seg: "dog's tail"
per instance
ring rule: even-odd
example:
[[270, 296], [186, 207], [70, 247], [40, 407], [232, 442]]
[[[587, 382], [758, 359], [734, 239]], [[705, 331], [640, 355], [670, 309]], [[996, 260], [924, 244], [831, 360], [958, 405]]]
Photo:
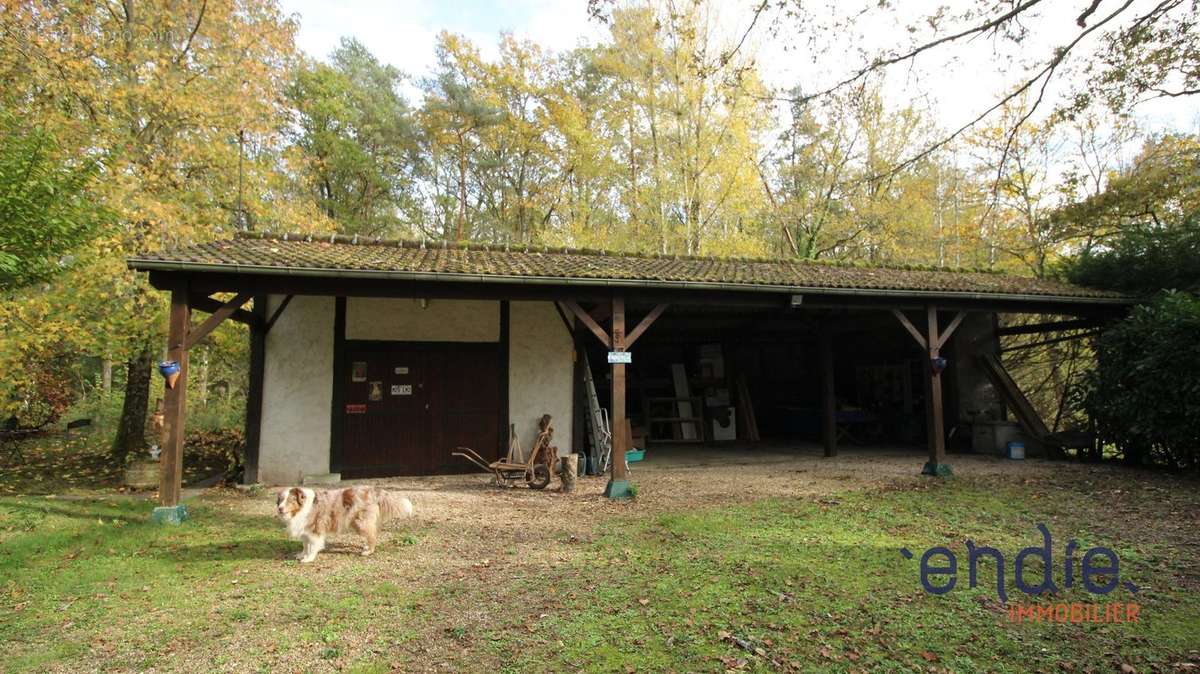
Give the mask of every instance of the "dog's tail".
[[415, 514], [412, 502], [407, 498], [395, 492], [378, 489], [376, 492], [376, 497], [379, 504], [381, 516], [385, 519], [390, 519], [400, 517], [411, 517]]

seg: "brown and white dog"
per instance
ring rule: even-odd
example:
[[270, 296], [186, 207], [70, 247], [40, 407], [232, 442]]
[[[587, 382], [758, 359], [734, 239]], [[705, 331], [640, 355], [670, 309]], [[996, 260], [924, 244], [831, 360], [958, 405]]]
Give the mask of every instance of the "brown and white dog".
[[352, 529], [366, 540], [361, 555], [367, 556], [374, 552], [380, 524], [391, 517], [413, 517], [413, 505], [409, 499], [377, 487], [360, 486], [341, 489], [317, 490], [301, 487], [290, 487], [278, 491], [276, 513], [286, 525], [290, 537], [304, 542], [304, 549], [296, 558], [303, 563], [311, 562], [324, 547], [326, 537]]

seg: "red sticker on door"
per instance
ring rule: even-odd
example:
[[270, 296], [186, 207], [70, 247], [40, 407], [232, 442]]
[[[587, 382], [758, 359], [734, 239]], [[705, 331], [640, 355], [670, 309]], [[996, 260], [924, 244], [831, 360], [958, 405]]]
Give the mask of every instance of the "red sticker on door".
[[346, 414], [365, 414], [367, 410], [367, 404], [346, 404]]

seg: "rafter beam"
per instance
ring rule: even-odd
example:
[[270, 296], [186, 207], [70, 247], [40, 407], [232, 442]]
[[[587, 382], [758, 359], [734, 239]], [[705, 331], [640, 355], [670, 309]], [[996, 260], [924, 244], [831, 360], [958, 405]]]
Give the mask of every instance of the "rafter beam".
[[944, 346], [966, 316], [966, 311], [959, 311], [952, 320], [943, 332], [939, 335], [937, 345], [939, 349]]
[[577, 302], [570, 300], [563, 300], [562, 305], [572, 313], [593, 333], [606, 348], [612, 349], [612, 342], [609, 336], [590, 314], [582, 309]]
[[557, 313], [565, 327], [569, 335], [574, 335], [574, 327], [565, 312], [560, 302], [555, 302], [554, 305]]
[[266, 321], [263, 330], [264, 334], [268, 333], [292, 300], [294, 296], [289, 294], [284, 298], [276, 309]]
[[[225, 304], [221, 300], [208, 296], [191, 293], [188, 300], [190, 308], [211, 314], [220, 309]], [[253, 326], [260, 323], [260, 319], [251, 312], [243, 309], [238, 309], [229, 316], [229, 319], [249, 326]]]
[[908, 319], [903, 312], [897, 309], [893, 309], [892, 312], [899, 322], [909, 333], [917, 343], [920, 348], [924, 350], [928, 349], [928, 343], [925, 338]]
[[1090, 328], [1099, 326], [1100, 322], [1093, 319], [1078, 319], [1023, 325], [1015, 325], [998, 328], [995, 333], [1000, 336], [1031, 334], [1050, 332], [1058, 332], [1070, 330]]
[[248, 293], [241, 293], [219, 307], [203, 322], [197, 326], [188, 330], [184, 348], [189, 350], [202, 340], [224, 321], [230, 317], [251, 299], [252, 295]]
[[669, 306], [668, 304], [658, 304], [640, 321], [634, 329], [627, 334], [625, 341], [625, 348], [629, 349], [633, 344], [662, 314]]

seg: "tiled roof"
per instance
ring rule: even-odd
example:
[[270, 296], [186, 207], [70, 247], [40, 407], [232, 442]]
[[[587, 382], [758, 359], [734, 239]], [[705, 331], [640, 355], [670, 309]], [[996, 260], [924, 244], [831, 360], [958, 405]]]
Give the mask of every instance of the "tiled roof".
[[898, 294], [936, 294], [1075, 299], [1085, 301], [1123, 301], [1121, 295], [1051, 280], [987, 272], [904, 267], [880, 267], [787, 260], [702, 258], [609, 253], [591, 250], [401, 241], [358, 240], [340, 236], [319, 238], [241, 233], [235, 238], [148, 254], [129, 260], [130, 267], [139, 270], [180, 270], [269, 274], [274, 273], [339, 276], [381, 276], [451, 280], [506, 281], [540, 281], [640, 286], [682, 286], [819, 291], [863, 290]]

